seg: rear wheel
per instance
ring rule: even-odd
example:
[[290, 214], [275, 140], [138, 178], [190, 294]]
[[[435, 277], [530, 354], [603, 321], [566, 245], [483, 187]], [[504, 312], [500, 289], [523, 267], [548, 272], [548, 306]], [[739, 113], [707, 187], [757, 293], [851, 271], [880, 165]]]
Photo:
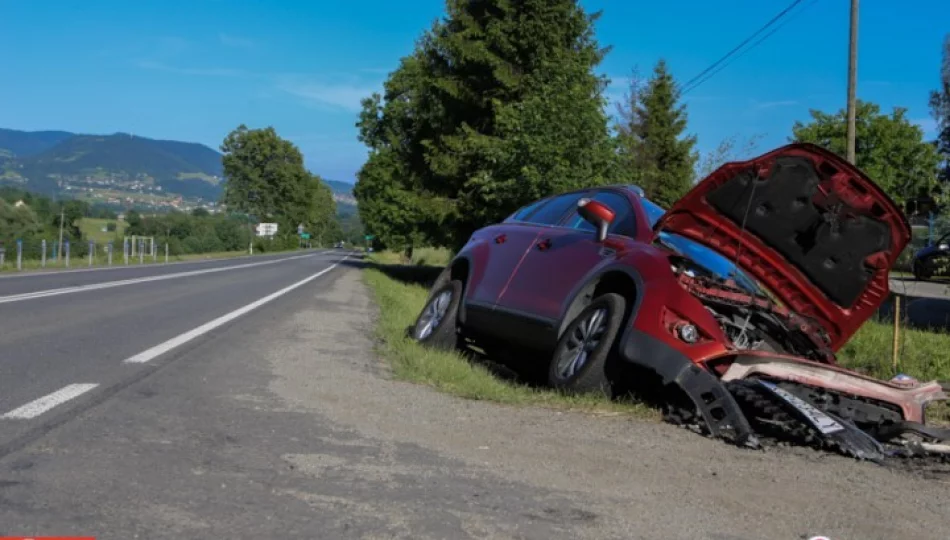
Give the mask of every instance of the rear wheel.
[[623, 296], [615, 293], [607, 293], [596, 298], [570, 322], [557, 344], [551, 359], [548, 372], [548, 382], [553, 387], [574, 393], [599, 392], [610, 393], [610, 383], [607, 371], [607, 362], [622, 323], [626, 302]]
[[456, 348], [458, 343], [457, 322], [457, 316], [463, 288], [461, 281], [457, 280], [452, 280], [434, 292], [418, 317], [411, 333], [413, 339], [422, 344], [431, 347], [444, 350], [451, 350]]

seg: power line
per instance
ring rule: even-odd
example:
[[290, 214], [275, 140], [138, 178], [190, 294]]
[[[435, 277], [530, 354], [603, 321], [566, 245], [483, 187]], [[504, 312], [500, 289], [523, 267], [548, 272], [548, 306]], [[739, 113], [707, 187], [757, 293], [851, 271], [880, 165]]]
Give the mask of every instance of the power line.
[[700, 79], [707, 80], [706, 75], [735, 54], [757, 36], [777, 22], [799, 4], [803, 1], [801, 0], [793, 0], [789, 5], [767, 22], [755, 32], [749, 36], [715, 62], [688, 81], [680, 86], [681, 90], [681, 94], [696, 87], [701, 83]]
[[680, 95], [684, 95], [708, 80], [727, 67], [733, 62], [739, 59], [764, 41], [776, 33], [783, 27], [794, 20], [795, 17], [799, 15], [817, 2], [819, 0], [812, 0], [801, 9], [794, 13], [769, 32], [753, 43], [747, 48], [739, 53], [717, 69], [710, 73], [687, 88], [687, 84], [681, 85]]

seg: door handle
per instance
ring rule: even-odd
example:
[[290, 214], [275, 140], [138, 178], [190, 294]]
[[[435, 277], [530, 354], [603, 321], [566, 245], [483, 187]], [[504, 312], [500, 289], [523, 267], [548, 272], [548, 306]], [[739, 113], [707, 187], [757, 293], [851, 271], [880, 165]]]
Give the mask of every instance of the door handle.
[[541, 251], [545, 251], [550, 248], [552, 243], [550, 239], [545, 239], [543, 240], [537, 244], [537, 248]]
[[507, 238], [505, 234], [500, 234], [494, 238], [494, 242], [497, 244], [503, 244], [506, 240]]

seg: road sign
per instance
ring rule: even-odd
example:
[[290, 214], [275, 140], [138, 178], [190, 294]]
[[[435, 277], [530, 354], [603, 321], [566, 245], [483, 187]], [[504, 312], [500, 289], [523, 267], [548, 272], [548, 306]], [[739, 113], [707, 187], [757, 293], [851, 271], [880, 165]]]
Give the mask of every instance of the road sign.
[[259, 223], [256, 228], [258, 236], [273, 236], [277, 233], [278, 227], [277, 223]]
[[375, 238], [375, 235], [365, 235], [365, 240], [371, 240]]
[[297, 228], [297, 234], [299, 235], [304, 233], [304, 226], [303, 224], [299, 224]]
[[302, 233], [300, 234], [301, 238], [306, 240], [311, 238], [311, 237], [310, 233]]

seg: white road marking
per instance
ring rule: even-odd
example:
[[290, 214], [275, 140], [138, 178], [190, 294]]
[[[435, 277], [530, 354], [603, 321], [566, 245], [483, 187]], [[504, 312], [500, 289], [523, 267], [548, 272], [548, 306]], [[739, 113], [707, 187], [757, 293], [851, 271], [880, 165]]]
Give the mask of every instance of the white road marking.
[[175, 279], [186, 277], [234, 270], [279, 263], [302, 258], [312, 257], [317, 254], [307, 254], [279, 259], [215, 268], [205, 269], [121, 280], [69, 287], [4, 296], [0, 296], [0, 304], [29, 300], [48, 297], [117, 287], [148, 282]]
[[322, 276], [347, 259], [349, 254], [342, 259], [325, 269], [262, 298], [226, 314], [137, 354], [125, 360], [124, 363], [145, 363], [217, 328], [257, 308]]
[[[47, 269], [38, 269], [19, 272], [10, 272], [0, 273], [0, 280], [9, 279], [39, 277], [67, 274], [93, 272], [122, 270], [158, 268], [181, 265], [194, 265], [218, 262], [239, 261], [254, 258], [260, 258], [260, 255], [243, 255], [241, 256], [220, 258], [200, 259], [177, 261], [166, 263], [152, 263], [127, 265], [117, 262], [112, 266], [86, 268], [65, 269], [52, 267]], [[325, 253], [327, 249], [314, 249], [314, 254]], [[78, 258], [80, 264], [84, 261]]]
[[97, 387], [97, 383], [89, 383], [85, 384], [70, 384], [57, 391], [26, 404], [5, 414], [0, 418], [7, 419], [30, 419], [38, 416], [48, 411]]

